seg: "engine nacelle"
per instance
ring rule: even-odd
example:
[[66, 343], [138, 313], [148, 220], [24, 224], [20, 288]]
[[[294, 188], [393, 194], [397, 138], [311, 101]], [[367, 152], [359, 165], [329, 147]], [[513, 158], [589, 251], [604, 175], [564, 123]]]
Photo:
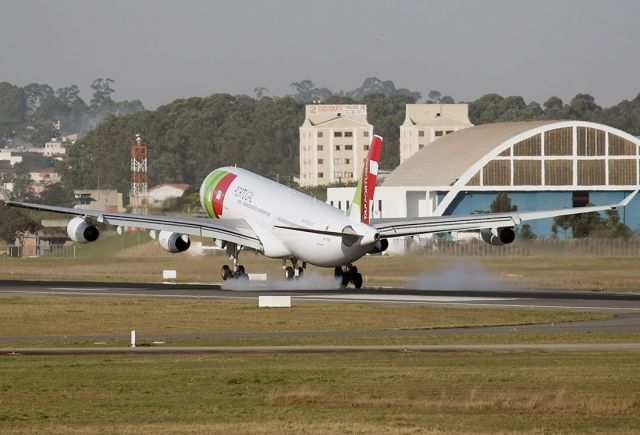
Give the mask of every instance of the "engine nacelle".
[[190, 246], [191, 242], [188, 236], [173, 232], [165, 231], [160, 231], [158, 237], [158, 241], [161, 247], [165, 250], [172, 253], [176, 253], [186, 251]]
[[67, 232], [69, 236], [74, 242], [81, 243], [93, 242], [97, 240], [99, 236], [99, 232], [98, 228], [85, 220], [81, 217], [75, 217], [68, 222], [67, 228]]
[[515, 233], [512, 227], [505, 227], [503, 228], [482, 229], [480, 233], [483, 240], [488, 243], [495, 246], [499, 246], [512, 243], [515, 239]]
[[369, 251], [369, 254], [376, 254], [384, 252], [388, 248], [389, 244], [388, 240], [386, 239], [379, 239], [375, 244], [373, 248]]

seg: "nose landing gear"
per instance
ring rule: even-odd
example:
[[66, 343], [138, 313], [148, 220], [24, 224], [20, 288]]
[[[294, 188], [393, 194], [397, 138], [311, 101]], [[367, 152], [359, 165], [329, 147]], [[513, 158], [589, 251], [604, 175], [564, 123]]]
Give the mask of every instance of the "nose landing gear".
[[248, 279], [248, 275], [246, 274], [244, 266], [238, 264], [238, 260], [239, 254], [242, 249], [242, 246], [239, 246], [233, 243], [227, 243], [225, 247], [227, 253], [232, 263], [231, 267], [227, 265], [222, 266], [221, 271], [221, 277], [223, 280], [238, 279]]
[[362, 274], [358, 272], [357, 266], [349, 265], [350, 266], [338, 267], [334, 268], [334, 275], [340, 282], [341, 288], [346, 288], [351, 282], [355, 288], [359, 289], [362, 287], [363, 281]]

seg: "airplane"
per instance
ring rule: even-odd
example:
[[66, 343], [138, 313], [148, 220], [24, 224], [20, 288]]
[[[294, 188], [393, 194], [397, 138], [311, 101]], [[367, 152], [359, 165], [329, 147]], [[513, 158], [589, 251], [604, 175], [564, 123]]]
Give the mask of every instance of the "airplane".
[[602, 211], [626, 206], [639, 191], [634, 191], [618, 204], [539, 211], [523, 211], [452, 216], [438, 216], [414, 218], [371, 219], [370, 212], [375, 190], [383, 139], [376, 134], [372, 140], [352, 202], [346, 213], [322, 201], [244, 169], [233, 167], [220, 167], [206, 177], [199, 190], [201, 204], [209, 218], [190, 218], [123, 213], [78, 209], [7, 200], [5, 205], [65, 214], [75, 216], [68, 222], [67, 231], [70, 238], [77, 243], [95, 242], [99, 236], [98, 223], [117, 226], [119, 233], [125, 227], [145, 228], [164, 250], [173, 253], [186, 251], [191, 243], [189, 235], [215, 239], [230, 257], [231, 265], [224, 265], [221, 270], [222, 280], [247, 278], [245, 268], [238, 261], [241, 250], [252, 250], [268, 257], [282, 260], [286, 279], [302, 278], [307, 264], [334, 269], [334, 275], [343, 288], [352, 283], [356, 288], [362, 287], [362, 275], [353, 263], [367, 254], [385, 252], [391, 238], [455, 231], [478, 231], [484, 241], [497, 246], [512, 243], [515, 238], [514, 227], [522, 222], [565, 215]]

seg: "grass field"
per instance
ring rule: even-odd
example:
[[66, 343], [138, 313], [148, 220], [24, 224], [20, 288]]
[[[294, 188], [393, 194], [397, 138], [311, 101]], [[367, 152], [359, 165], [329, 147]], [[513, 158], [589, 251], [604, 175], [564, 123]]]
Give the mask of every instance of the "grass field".
[[635, 433], [640, 426], [640, 382], [637, 353], [480, 353], [383, 353], [214, 356], [32, 357], [0, 357], [0, 424], [4, 433], [384, 433], [576, 433], [599, 432]]
[[[310, 331], [383, 331], [500, 325], [516, 325], [538, 323], [552, 323], [607, 318], [607, 314], [569, 311], [461, 308], [408, 305], [354, 304], [318, 304], [300, 303], [289, 309], [260, 309], [255, 302], [196, 299], [127, 298], [3, 295], [0, 299], [0, 345], [7, 345], [1, 337], [32, 336], [79, 336], [118, 335], [126, 338], [130, 330], [135, 329], [143, 336], [150, 337], [191, 333], [268, 333]], [[50, 345], [46, 339], [40, 339], [39, 344]]]
[[[550, 288], [631, 291], [640, 291], [636, 270], [640, 270], [640, 257], [599, 257], [556, 255], [549, 254], [529, 257], [452, 258], [418, 255], [365, 257], [356, 263], [364, 277], [365, 285], [407, 285], [417, 287], [441, 287], [443, 282], [453, 282], [453, 287], [474, 288], [480, 281], [484, 286], [501, 287]], [[229, 261], [222, 253], [208, 253], [202, 256], [192, 256], [186, 253], [176, 254], [166, 253], [153, 242], [137, 243], [146, 241], [147, 235], [135, 232], [123, 238], [116, 236], [106, 237], [98, 244], [92, 244], [79, 250], [79, 258], [14, 258], [0, 257], [0, 279], [84, 280], [97, 281], [161, 282], [163, 269], [176, 269], [180, 282], [220, 282], [220, 267]], [[281, 262], [250, 253], [243, 253], [241, 260], [249, 272], [267, 272], [270, 278], [282, 279]], [[307, 271], [329, 277], [334, 271], [310, 266]]]
[[[446, 352], [418, 353], [364, 352], [339, 354], [200, 355], [34, 357], [0, 354], [0, 433], [359, 433], [638, 433], [640, 426], [639, 352]], [[377, 344], [565, 343], [639, 342], [640, 334], [508, 332], [497, 334], [390, 335], [389, 331], [489, 325], [511, 325], [605, 318], [604, 314], [544, 310], [482, 309], [404, 305], [356, 304], [295, 304], [291, 310], [263, 310], [248, 302], [198, 299], [165, 299], [0, 295], [0, 347], [29, 346], [95, 346], [90, 336], [114, 335], [105, 346], [126, 346], [129, 331], [136, 328], [146, 346], [153, 337], [203, 333], [327, 331], [366, 331], [364, 336], [213, 338], [193, 336], [166, 340], [166, 345]], [[366, 257], [357, 263], [368, 285], [407, 285], [426, 288], [451, 281], [457, 286], [598, 289], [636, 291], [640, 258], [548, 256], [459, 259], [419, 256]], [[109, 239], [101, 250], [94, 245], [76, 258], [0, 258], [0, 279], [20, 279], [160, 282], [162, 269], [177, 269], [179, 281], [218, 282], [218, 270], [227, 260], [224, 255], [171, 255], [131, 235], [126, 239]], [[242, 261], [250, 272], [265, 272], [280, 278], [280, 262], [245, 253]], [[89, 336], [67, 341], [48, 336]], [[42, 337], [9, 342], [1, 337]], [[329, 275], [333, 272], [310, 267], [309, 272]]]

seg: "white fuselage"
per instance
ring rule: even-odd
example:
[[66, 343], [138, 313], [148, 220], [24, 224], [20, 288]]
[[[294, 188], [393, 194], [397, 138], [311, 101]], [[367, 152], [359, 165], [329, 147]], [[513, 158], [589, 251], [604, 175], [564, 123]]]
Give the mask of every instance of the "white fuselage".
[[[347, 265], [363, 256], [374, 247], [376, 236], [376, 229], [370, 226], [350, 219], [341, 211], [321, 201], [246, 170], [233, 167], [219, 168], [237, 176], [227, 187], [220, 217], [224, 219], [244, 219], [252, 228], [262, 242], [264, 255], [273, 258], [292, 258], [323, 267], [335, 267]], [[342, 236], [299, 231], [286, 228], [294, 228], [341, 233], [349, 225], [359, 236], [363, 236], [353, 243], [344, 244]]]

